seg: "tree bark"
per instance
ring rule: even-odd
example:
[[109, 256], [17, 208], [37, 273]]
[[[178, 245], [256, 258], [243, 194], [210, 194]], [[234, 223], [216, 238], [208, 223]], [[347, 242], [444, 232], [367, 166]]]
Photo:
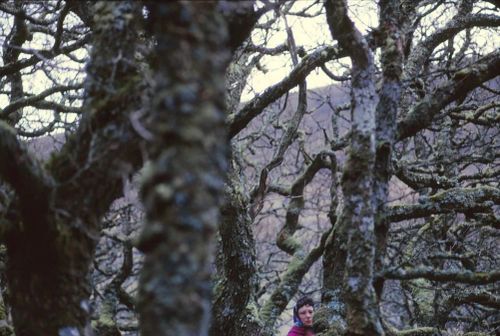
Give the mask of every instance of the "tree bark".
[[45, 166], [41, 165], [18, 139], [14, 131], [4, 123], [0, 124], [0, 158], [2, 162], [0, 175], [13, 189], [17, 197], [8, 226], [4, 231], [8, 257], [6, 273], [10, 292], [10, 302], [16, 335], [90, 335], [90, 308], [89, 304], [90, 288], [88, 273], [98, 236], [101, 217], [120, 193], [124, 175], [131, 173], [123, 170], [123, 162], [127, 162], [133, 170], [140, 162], [140, 156], [134, 145], [129, 145], [136, 138], [128, 122], [128, 113], [138, 106], [137, 87], [138, 80], [134, 61], [137, 6], [130, 2], [108, 3], [95, 3], [95, 18], [94, 45], [91, 55], [85, 89], [87, 98], [84, 103], [85, 114], [76, 133], [65, 145]]
[[[382, 35], [381, 52], [382, 74], [382, 86], [379, 93], [379, 100], [376, 110], [376, 153], [374, 171], [374, 202], [375, 214], [376, 253], [375, 270], [381, 270], [383, 266], [383, 260], [385, 255], [387, 235], [389, 224], [383, 215], [386, 211], [386, 205], [389, 193], [389, 181], [392, 175], [392, 168], [391, 163], [396, 131], [396, 121], [402, 89], [401, 84], [403, 57], [403, 27], [404, 18], [399, 5], [399, 1], [386, 0], [379, 2], [380, 14], [379, 22], [384, 23], [379, 26]], [[384, 285], [383, 279], [374, 282], [377, 298], [381, 298]]]
[[141, 335], [208, 335], [211, 301], [210, 267], [212, 262], [214, 234], [218, 221], [227, 163], [228, 142], [225, 129], [224, 100], [225, 96], [224, 75], [229, 57], [229, 50], [226, 44], [227, 33], [226, 24], [216, 7], [216, 2], [187, 2], [149, 3], [149, 26], [156, 40], [155, 52], [158, 56], [153, 65], [156, 76], [151, 113], [147, 125], [153, 137], [147, 148], [152, 162], [145, 170], [141, 196], [145, 207], [147, 222], [141, 235], [139, 247], [146, 254], [140, 279], [138, 308], [140, 317]]
[[347, 335], [383, 335], [378, 313], [377, 302], [373, 285], [373, 278], [376, 246], [374, 230], [373, 184], [374, 179], [373, 172], [375, 157], [375, 111], [378, 98], [375, 89], [375, 71], [373, 56], [365, 40], [347, 15], [347, 4], [341, 0], [330, 0], [325, 3], [327, 14], [327, 20], [333, 37], [339, 41], [339, 45], [349, 54], [352, 62], [351, 105], [351, 135], [350, 146], [342, 177], [342, 188], [344, 196], [344, 205], [340, 220], [347, 230], [346, 261], [343, 294], [346, 305]]
[[255, 243], [251, 226], [252, 222], [248, 214], [248, 201], [240, 191], [238, 182], [231, 180], [225, 194], [226, 200], [221, 210], [221, 220], [219, 225], [220, 241], [220, 259], [218, 263], [218, 270], [221, 274], [215, 286], [214, 293], [213, 319], [210, 331], [210, 335], [216, 336], [221, 335], [258, 335], [263, 328], [258, 318], [255, 314], [256, 310], [250, 308], [255, 304], [254, 299], [257, 277]]

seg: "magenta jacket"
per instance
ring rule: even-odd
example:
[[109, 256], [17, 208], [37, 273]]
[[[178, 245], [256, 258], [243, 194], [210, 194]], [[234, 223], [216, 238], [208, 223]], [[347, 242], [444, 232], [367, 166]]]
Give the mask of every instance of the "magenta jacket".
[[288, 332], [287, 336], [314, 336], [314, 333], [312, 329], [310, 328], [303, 327], [293, 326], [289, 332]]

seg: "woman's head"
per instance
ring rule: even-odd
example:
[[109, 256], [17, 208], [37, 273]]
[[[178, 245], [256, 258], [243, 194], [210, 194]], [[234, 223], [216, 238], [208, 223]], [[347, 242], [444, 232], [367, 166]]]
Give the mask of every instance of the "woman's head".
[[314, 302], [308, 297], [302, 297], [297, 301], [293, 311], [294, 315], [294, 323], [299, 326], [304, 326], [311, 327], [313, 322], [314, 306]]

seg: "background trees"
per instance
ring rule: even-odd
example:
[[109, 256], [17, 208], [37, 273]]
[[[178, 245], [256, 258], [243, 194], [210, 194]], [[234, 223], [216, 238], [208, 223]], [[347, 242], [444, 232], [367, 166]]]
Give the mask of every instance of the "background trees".
[[[286, 1], [150, 4], [135, 2], [88, 3], [11, 1], [0, 4], [3, 36], [0, 145], [2, 260], [7, 263], [2, 275], [4, 319], [20, 335], [68, 333], [92, 327], [98, 335], [137, 334], [137, 310], [141, 315], [143, 335], [175, 332], [188, 335], [208, 329], [207, 308], [211, 290], [213, 303], [211, 335], [278, 334], [297, 293], [308, 293], [321, 303], [316, 322], [317, 332], [325, 335], [408, 334], [491, 332], [498, 329], [498, 141], [498, 75], [500, 59], [497, 49], [498, 5], [495, 1], [330, 1]], [[223, 204], [219, 204], [223, 171], [228, 171]], [[323, 76], [329, 86], [313, 87], [311, 79]], [[137, 281], [144, 253], [146, 257], [139, 293]], [[142, 183], [143, 209], [134, 194]], [[283, 75], [272, 85], [274, 67]], [[303, 27], [316, 27], [305, 40]], [[179, 314], [164, 312], [180, 306]], [[152, 162], [137, 174], [147, 158]], [[225, 95], [225, 118], [220, 115]], [[91, 264], [91, 282], [85, 281]], [[211, 282], [207, 267], [213, 263]], [[225, 120], [228, 136], [220, 127]]]

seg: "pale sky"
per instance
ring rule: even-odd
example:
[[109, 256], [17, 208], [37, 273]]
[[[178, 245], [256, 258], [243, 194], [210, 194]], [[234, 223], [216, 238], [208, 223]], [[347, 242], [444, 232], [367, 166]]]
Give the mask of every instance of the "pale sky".
[[[323, 14], [315, 18], [308, 18], [288, 16], [288, 22], [293, 31], [297, 46], [303, 46], [308, 52], [323, 45], [333, 45], [323, 9]], [[282, 80], [292, 68], [289, 54], [285, 53], [280, 56], [265, 56], [261, 64], [268, 70], [265, 74], [255, 69], [252, 74], [246, 89], [243, 93], [242, 100], [247, 101], [270, 86]], [[349, 0], [349, 15], [357, 27], [362, 33], [366, 33], [370, 28], [376, 28], [378, 24], [377, 2], [373, 0]], [[474, 40], [480, 46], [489, 52], [497, 48], [500, 43], [500, 38], [497, 30], [493, 29], [488, 30], [475, 28], [471, 30]], [[437, 11], [422, 20], [422, 24], [426, 26], [436, 25], [425, 30], [424, 34], [431, 34], [435, 29], [443, 27], [446, 23], [456, 12], [452, 6], [443, 11]], [[317, 68], [307, 78], [308, 89], [330, 85], [334, 82], [323, 73], [321, 69]], [[269, 40], [269, 48], [286, 42], [286, 34], [282, 22], [280, 28]], [[341, 68], [341, 64], [350, 65], [347, 57], [338, 62], [328, 62], [328, 68], [338, 75], [342, 75], [345, 70]], [[314, 0], [298, 0], [291, 11], [295, 12], [312, 4]], [[458, 45], [458, 49], [465, 32], [464, 30], [455, 37], [455, 41]], [[259, 33], [254, 33], [253, 38], [254, 44], [259, 44]], [[310, 9], [311, 14], [316, 12], [322, 4], [321, 3]], [[425, 11], [434, 5], [432, 4], [420, 10]], [[417, 30], [415, 35], [416, 39], [422, 32]]]
[[[332, 40], [324, 12], [315, 18], [307, 18], [292, 16], [287, 17], [289, 26], [292, 28], [297, 46], [302, 46], [309, 52], [321, 46], [328, 45], [332, 45]], [[255, 93], [262, 92], [268, 87], [282, 80], [289, 72], [292, 68], [292, 63], [288, 53], [280, 56], [265, 56], [261, 64], [268, 70], [265, 74], [258, 70], [254, 70], [250, 79], [249, 84], [243, 94], [242, 98], [243, 102], [254, 97]], [[351, 19], [353, 20], [360, 31], [365, 32], [371, 27], [377, 27], [377, 6], [372, 0], [351, 0], [352, 6], [350, 12]], [[313, 88], [331, 85], [332, 81], [329, 77], [325, 75], [321, 69], [317, 68], [307, 78], [308, 88]], [[279, 31], [275, 32], [269, 41], [269, 48], [282, 44], [286, 42], [286, 33], [282, 22]], [[296, 12], [314, 3], [314, 0], [299, 0], [291, 11]], [[340, 68], [334, 69], [330, 63], [329, 69], [334, 71], [337, 75], [342, 75], [344, 70]], [[324, 4], [320, 3], [312, 8], [309, 12], [314, 13], [320, 9]], [[253, 42], [258, 45], [260, 33], [253, 34]], [[341, 61], [348, 66], [349, 62], [346, 58]]]

